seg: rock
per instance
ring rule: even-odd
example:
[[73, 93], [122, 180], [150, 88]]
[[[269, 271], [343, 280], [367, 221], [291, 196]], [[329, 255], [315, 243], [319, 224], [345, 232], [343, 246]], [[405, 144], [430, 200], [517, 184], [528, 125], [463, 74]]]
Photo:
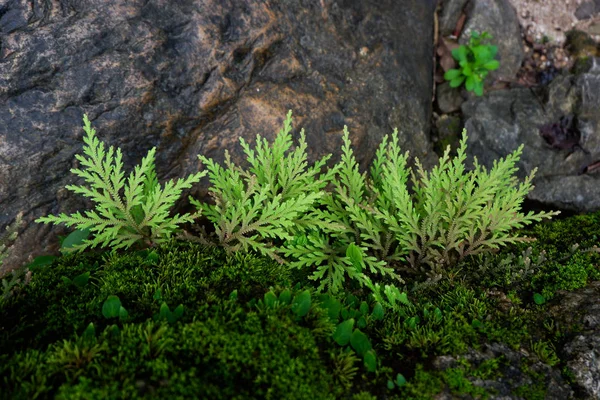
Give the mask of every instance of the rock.
[[[102, 142], [122, 148], [126, 175], [156, 145], [158, 181], [185, 176], [199, 169], [198, 153], [222, 161], [224, 149], [229, 150], [235, 163], [245, 159], [238, 138], [243, 137], [252, 143], [257, 133], [272, 139], [279, 130], [288, 110], [293, 109], [295, 134], [305, 127], [311, 162], [329, 152], [339, 159], [343, 125], [348, 125], [362, 168], [370, 162], [383, 136], [399, 128], [402, 148], [431, 166], [438, 162], [428, 140], [431, 116], [433, 19], [436, 0], [382, 1], [368, 4], [360, 1], [280, 2], [189, 0], [174, 2], [162, 0], [92, 0], [84, 2], [31, 2], [15, 0], [1, 6], [0, 35], [0, 228], [6, 226], [23, 209], [25, 225], [3, 269], [11, 269], [40, 254], [57, 253], [59, 235], [66, 235], [72, 229], [32, 223], [38, 216], [89, 209], [92, 204], [64, 188], [66, 184], [83, 183], [68, 171], [77, 165], [74, 155], [82, 152], [82, 115], [87, 113]], [[197, 186], [189, 194], [205, 200], [208, 187]], [[179, 202], [174, 212], [182, 210], [186, 202]]]
[[449, 113], [454, 112], [460, 110], [460, 108], [465, 99], [461, 96], [460, 88], [451, 88], [449, 82], [445, 82], [436, 86], [436, 99], [438, 107], [442, 113]]
[[497, 71], [491, 71], [485, 81], [486, 87], [490, 87], [496, 79], [514, 80], [524, 60], [524, 53], [522, 47], [519, 21], [515, 10], [508, 0], [472, 0], [467, 7], [467, 21], [459, 40], [460, 44], [467, 44], [473, 30], [480, 32], [486, 31], [494, 37], [488, 43], [498, 46], [498, 54], [496, 58], [501, 63]]
[[[562, 378], [560, 370], [538, 361], [532, 364], [528, 359], [527, 354], [522, 351], [516, 351], [501, 343], [485, 343], [480, 351], [469, 349], [466, 354], [460, 355], [460, 360], [453, 356], [436, 356], [432, 364], [437, 370], [445, 370], [449, 368], [459, 368], [465, 360], [472, 365], [477, 366], [484, 362], [496, 359], [504, 360], [499, 369], [500, 379], [479, 379], [467, 378], [475, 386], [494, 391], [497, 393], [486, 398], [494, 400], [522, 399], [516, 395], [517, 390], [525, 386], [531, 386], [538, 383], [530, 376], [522, 372], [525, 367], [531, 372], [543, 377], [546, 390], [546, 399], [568, 399], [573, 395], [573, 391], [568, 383]], [[449, 400], [457, 398], [446, 386], [443, 392], [436, 396], [436, 400]]]
[[[596, 165], [600, 158], [600, 95], [600, 75], [593, 73], [584, 73], [578, 76], [566, 75], [557, 77], [549, 86], [547, 94], [538, 94], [528, 89], [516, 89], [492, 92], [481, 98], [473, 98], [463, 104], [462, 109], [469, 138], [468, 153], [470, 157], [476, 156], [482, 165], [491, 168], [495, 158], [504, 157], [524, 143], [524, 150], [519, 162], [517, 175], [521, 180], [535, 168], [539, 168], [532, 183], [536, 186], [529, 194], [527, 198], [541, 202], [551, 207], [582, 212], [588, 212], [600, 209], [600, 172]], [[561, 117], [572, 115], [579, 142], [572, 146], [552, 146], [540, 135], [540, 128], [548, 124], [558, 124]]]
[[566, 367], [573, 376], [574, 382], [580, 393], [580, 398], [596, 399], [600, 398], [600, 363], [598, 357], [600, 353], [600, 282], [592, 282], [587, 287], [570, 292], [559, 290], [557, 298], [553, 299], [553, 304], [550, 309], [557, 326], [581, 326], [581, 331], [573, 337], [567, 338], [565, 344], [560, 352], [561, 359], [566, 362]]
[[469, 0], [443, 0], [442, 6], [439, 15], [439, 31], [441, 36], [448, 36], [453, 34], [460, 16]]

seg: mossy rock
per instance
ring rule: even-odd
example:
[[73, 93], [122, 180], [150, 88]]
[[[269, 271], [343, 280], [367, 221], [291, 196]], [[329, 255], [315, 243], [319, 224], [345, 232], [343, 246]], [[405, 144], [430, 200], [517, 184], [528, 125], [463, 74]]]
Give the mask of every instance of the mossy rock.
[[194, 322], [171, 325], [164, 322], [147, 321], [141, 324], [124, 324], [119, 335], [114, 338], [107, 329], [93, 339], [78, 337], [53, 344], [45, 351], [31, 349], [0, 361], [0, 374], [8, 378], [5, 382], [0, 382], [0, 390], [10, 398], [54, 397], [59, 399], [120, 398], [158, 398], [263, 399], [334, 399], [332, 373], [321, 360], [319, 348], [309, 327], [301, 326], [289, 313], [271, 309], [248, 312], [234, 300], [226, 300], [218, 304], [204, 306]]

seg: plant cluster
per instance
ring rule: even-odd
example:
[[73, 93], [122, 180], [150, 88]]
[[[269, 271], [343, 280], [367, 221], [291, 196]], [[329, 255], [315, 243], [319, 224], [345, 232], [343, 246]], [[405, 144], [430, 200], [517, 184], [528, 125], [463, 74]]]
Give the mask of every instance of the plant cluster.
[[[227, 152], [225, 158], [226, 169], [204, 156], [198, 156], [208, 169], [175, 183], [168, 181], [162, 190], [154, 171], [154, 148], [130, 176], [126, 186], [123, 177], [120, 149], [104, 152], [104, 144], [98, 141], [88, 119], [84, 115], [85, 144], [84, 151], [89, 157], [76, 156], [88, 170], [72, 169], [73, 173], [87, 180], [91, 187], [68, 185], [68, 189], [95, 200], [97, 211], [87, 211], [85, 216], [80, 214], [41, 217], [36, 222], [73, 225], [81, 232], [88, 230], [94, 237], [90, 240], [80, 237], [80, 243], [70, 243], [70, 250], [81, 250], [101, 244], [115, 249], [126, 248], [143, 240], [149, 245], [161, 243], [178, 231], [178, 225], [191, 221], [203, 212], [215, 226], [216, 238], [202, 238], [218, 243], [229, 251], [254, 249], [296, 269], [313, 271], [309, 279], [321, 282], [317, 288], [334, 294], [343, 288], [347, 276], [362, 286], [369, 287], [378, 297], [378, 285], [371, 280], [376, 274], [402, 282], [399, 271], [426, 272], [439, 277], [446, 267], [468, 256], [490, 251], [510, 243], [529, 239], [510, 236], [511, 230], [554, 215], [559, 212], [519, 213], [521, 202], [532, 187], [531, 183], [535, 170], [519, 186], [514, 175], [522, 147], [495, 164], [489, 172], [474, 160], [474, 170], [467, 172], [465, 168], [467, 135], [464, 130], [457, 157], [450, 161], [448, 148], [437, 166], [428, 173], [416, 158], [417, 172], [407, 169], [408, 153], [401, 154], [396, 130], [390, 140], [386, 135], [378, 149], [369, 175], [360, 172], [351, 147], [348, 130], [344, 128], [341, 162], [323, 173], [328, 155], [309, 167], [307, 160], [304, 132], [300, 133], [299, 145], [292, 151], [291, 110], [272, 145], [258, 134], [255, 149], [240, 138], [250, 166], [247, 170], [232, 163]], [[216, 204], [205, 204], [189, 197], [199, 211], [192, 215], [169, 217], [169, 209], [185, 189], [207, 174], [212, 184], [210, 191]], [[409, 177], [415, 188], [412, 195], [406, 187]], [[388, 301], [378, 298], [382, 305], [392, 304], [388, 293]], [[333, 191], [324, 191], [328, 184], [333, 185]]]
[[490, 71], [498, 69], [499, 65], [498, 61], [494, 59], [498, 50], [497, 46], [482, 44], [484, 40], [494, 38], [489, 33], [484, 31], [480, 34], [472, 30], [468, 45], [461, 45], [451, 52], [453, 57], [459, 64], [460, 68], [448, 70], [444, 75], [444, 79], [450, 82], [450, 86], [454, 88], [458, 87], [464, 83], [467, 90], [472, 91], [478, 96], [483, 95], [483, 81]]

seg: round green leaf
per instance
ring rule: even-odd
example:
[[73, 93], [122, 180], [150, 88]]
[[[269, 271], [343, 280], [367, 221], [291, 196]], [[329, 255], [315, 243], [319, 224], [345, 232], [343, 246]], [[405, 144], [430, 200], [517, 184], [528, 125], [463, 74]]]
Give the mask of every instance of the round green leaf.
[[311, 296], [309, 291], [306, 290], [294, 297], [291, 308], [294, 313], [299, 317], [303, 317], [309, 312], [311, 305]]
[[402, 374], [398, 373], [396, 379], [396, 385], [400, 387], [406, 384], [407, 382], [405, 378]]
[[113, 295], [109, 295], [106, 301], [103, 303], [102, 312], [105, 318], [111, 318], [118, 317], [121, 306], [120, 300], [117, 296]]
[[367, 315], [369, 310], [369, 307], [367, 303], [368, 302], [362, 301], [360, 305], [359, 309], [362, 314], [363, 315]]
[[336, 343], [341, 346], [345, 346], [351, 340], [352, 330], [354, 326], [354, 319], [349, 319], [337, 325], [336, 330], [332, 336]]
[[357, 353], [361, 357], [368, 351], [372, 349], [371, 343], [366, 335], [358, 329], [355, 329], [352, 334], [350, 339], [350, 343], [352, 347]]
[[539, 293], [534, 293], [533, 298], [534, 302], [538, 305], [541, 305], [545, 303], [546, 301], [545, 297]]
[[290, 304], [291, 300], [291, 291], [288, 289], [286, 289], [282, 291], [279, 296], [279, 301], [283, 304]]
[[177, 318], [180, 318], [183, 314], [184, 308], [183, 304], [181, 304], [173, 311], [173, 315]]
[[479, 81], [474, 84], [474, 91], [477, 96], [482, 96], [483, 94], [483, 82]]
[[473, 91], [475, 83], [473, 76], [469, 76], [466, 80], [465, 86], [468, 91]]
[[128, 315], [128, 313], [125, 308], [121, 306], [119, 309], [119, 318], [122, 319], [126, 319]]
[[264, 294], [264, 302], [267, 307], [272, 309], [273, 308], [275, 307], [275, 302], [276, 304], [277, 299], [276, 295], [271, 291], [270, 291]]
[[393, 382], [390, 380], [388, 380], [387, 383], [387, 387], [389, 390], [393, 390], [395, 386]]

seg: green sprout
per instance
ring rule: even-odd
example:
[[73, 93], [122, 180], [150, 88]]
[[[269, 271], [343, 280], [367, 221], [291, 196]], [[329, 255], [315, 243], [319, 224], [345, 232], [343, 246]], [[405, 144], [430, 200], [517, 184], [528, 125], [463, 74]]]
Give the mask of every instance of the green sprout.
[[468, 45], [462, 45], [452, 51], [452, 56], [460, 65], [460, 69], [450, 69], [444, 75], [444, 79], [450, 82], [450, 86], [454, 88], [460, 86], [464, 81], [467, 91], [474, 91], [477, 96], [483, 95], [483, 82], [489, 71], [496, 70], [499, 66], [499, 61], [494, 59], [497, 53], [497, 46], [481, 44], [484, 39], [493, 39], [492, 35], [485, 31], [480, 34], [478, 32], [472, 31]]

